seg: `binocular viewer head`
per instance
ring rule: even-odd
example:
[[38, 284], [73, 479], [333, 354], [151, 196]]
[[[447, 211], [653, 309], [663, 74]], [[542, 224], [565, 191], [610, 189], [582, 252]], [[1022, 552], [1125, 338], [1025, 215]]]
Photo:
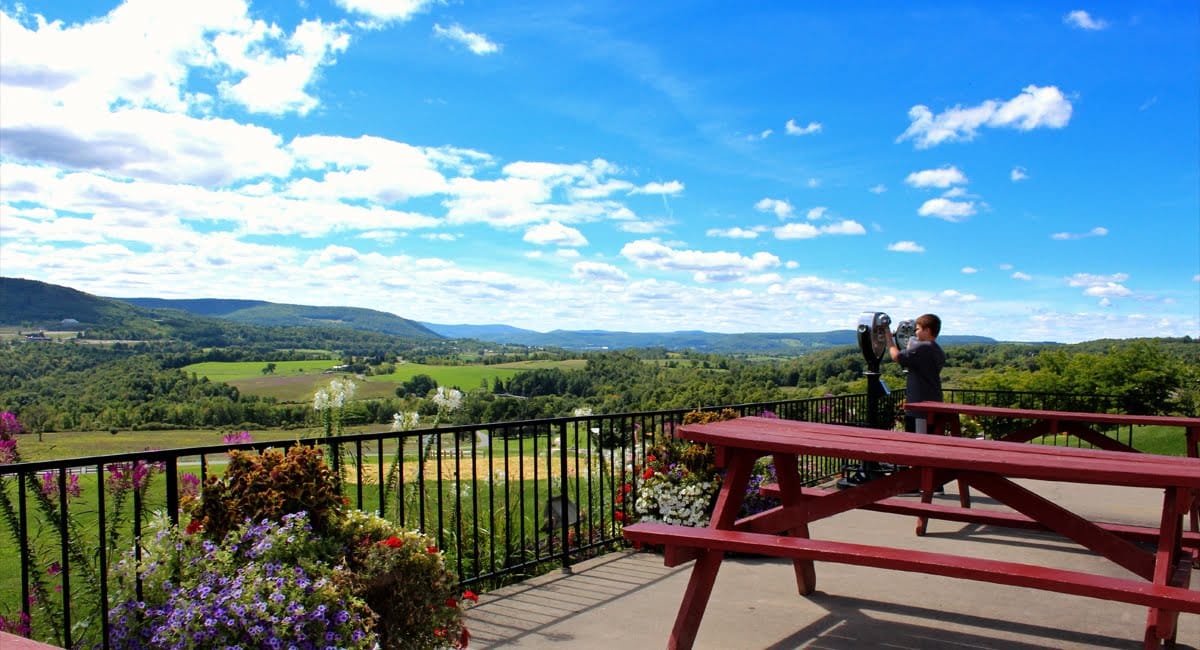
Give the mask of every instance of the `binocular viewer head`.
[[[862, 352], [869, 364], [877, 364], [887, 350], [887, 339], [886, 335], [890, 328], [892, 321], [888, 314], [881, 312], [863, 312], [860, 316], [857, 328], [857, 336], [859, 345]], [[901, 321], [898, 325], [895, 334], [896, 345], [902, 348], [907, 347], [909, 341], [915, 339], [916, 333], [916, 323], [915, 319]]]

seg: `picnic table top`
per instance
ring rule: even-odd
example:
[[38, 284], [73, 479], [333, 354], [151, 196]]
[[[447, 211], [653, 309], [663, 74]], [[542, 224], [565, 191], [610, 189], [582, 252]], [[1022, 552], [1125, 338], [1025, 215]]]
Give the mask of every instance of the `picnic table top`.
[[1111, 413], [1100, 413], [989, 406], [930, 401], [921, 401], [905, 404], [906, 410], [912, 410], [942, 413], [954, 413], [988, 417], [998, 417], [1066, 421], [1076, 421], [1103, 424], [1118, 424], [1176, 426], [1193, 428], [1200, 427], [1200, 418], [1181, 416], [1146, 415]]
[[1176, 486], [1200, 490], [1200, 459], [987, 440], [970, 439], [760, 417], [744, 417], [720, 422], [684, 425], [677, 431], [681, 437], [722, 447], [772, 453], [800, 454], [890, 462], [896, 464], [993, 473], [1007, 477], [1159, 488]]

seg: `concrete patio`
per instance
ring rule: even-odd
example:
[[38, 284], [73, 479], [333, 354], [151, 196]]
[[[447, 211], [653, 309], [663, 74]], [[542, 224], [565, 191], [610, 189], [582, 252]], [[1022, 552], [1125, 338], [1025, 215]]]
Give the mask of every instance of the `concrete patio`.
[[[789, 561], [737, 557], [724, 562], [696, 641], [696, 649], [901, 648], [941, 649], [984, 648], [1011, 650], [1086, 648], [1141, 648], [1146, 611], [1144, 607], [1034, 590], [926, 575], [818, 562], [816, 594], [799, 597]], [[580, 563], [569, 573], [557, 572], [482, 595], [468, 614], [473, 648], [620, 648], [626, 650], [665, 647], [692, 565], [664, 568], [661, 555], [627, 550]], [[926, 537], [914, 535], [914, 518], [856, 510], [812, 525], [813, 537], [870, 543], [883, 539], [906, 548], [940, 551], [1121, 575], [1123, 570], [1055, 535], [931, 520]], [[1140, 489], [1028, 482], [1026, 486], [1091, 518], [1118, 523], [1155, 525], [1162, 494]], [[1184, 614], [1179, 617], [1178, 648], [1200, 648], [1200, 616]], [[983, 495], [973, 495], [975, 507], [997, 507]], [[934, 501], [957, 500], [952, 484]], [[1200, 587], [1200, 578], [1193, 569], [1192, 589]]]

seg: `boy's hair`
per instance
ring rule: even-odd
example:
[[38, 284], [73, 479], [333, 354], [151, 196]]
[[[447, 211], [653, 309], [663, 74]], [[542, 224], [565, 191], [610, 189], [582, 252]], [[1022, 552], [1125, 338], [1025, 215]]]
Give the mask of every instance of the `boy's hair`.
[[941, 324], [940, 318], [936, 315], [932, 314], [923, 314], [916, 319], [916, 323], [931, 332], [932, 336], [935, 338], [939, 335]]

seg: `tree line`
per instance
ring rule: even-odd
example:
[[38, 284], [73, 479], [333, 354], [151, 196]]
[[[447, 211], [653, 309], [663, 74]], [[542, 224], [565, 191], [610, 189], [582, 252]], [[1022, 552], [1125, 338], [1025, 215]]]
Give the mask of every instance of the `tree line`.
[[[301, 349], [270, 349], [261, 346], [206, 348], [175, 342], [101, 346], [74, 342], [62, 344], [11, 342], [0, 347], [0, 410], [16, 411], [32, 428], [44, 431], [126, 429], [303, 427], [316, 424], [311, 405], [240, 394], [237, 388], [183, 372], [182, 366], [200, 361], [277, 361], [327, 353]], [[577, 369], [534, 369], [478, 387], [446, 386], [463, 391], [462, 407], [452, 415], [456, 423], [508, 421], [563, 416], [585, 407], [597, 414], [696, 407], [864, 392], [866, 363], [856, 347], [822, 350], [799, 357], [763, 359], [653, 348], [585, 353], [586, 365]], [[947, 387], [987, 390], [1118, 395], [1130, 412], [1196, 415], [1200, 402], [1200, 343], [1187, 339], [1136, 339], [1072, 345], [970, 344], [947, 346], [947, 366], [942, 376]], [[349, 424], [390, 423], [394, 412], [414, 411], [431, 416], [438, 410], [429, 395], [439, 387], [432, 377], [419, 375], [398, 387], [394, 398], [352, 401], [345, 414]], [[365, 356], [343, 355], [368, 372], [394, 361], [396, 349], [359, 349]], [[451, 358], [461, 364], [465, 356], [449, 354], [454, 348], [439, 342], [429, 349], [406, 348], [405, 355], [428, 362]], [[882, 369], [888, 385], [902, 388], [905, 379], [897, 365], [886, 361]]]

